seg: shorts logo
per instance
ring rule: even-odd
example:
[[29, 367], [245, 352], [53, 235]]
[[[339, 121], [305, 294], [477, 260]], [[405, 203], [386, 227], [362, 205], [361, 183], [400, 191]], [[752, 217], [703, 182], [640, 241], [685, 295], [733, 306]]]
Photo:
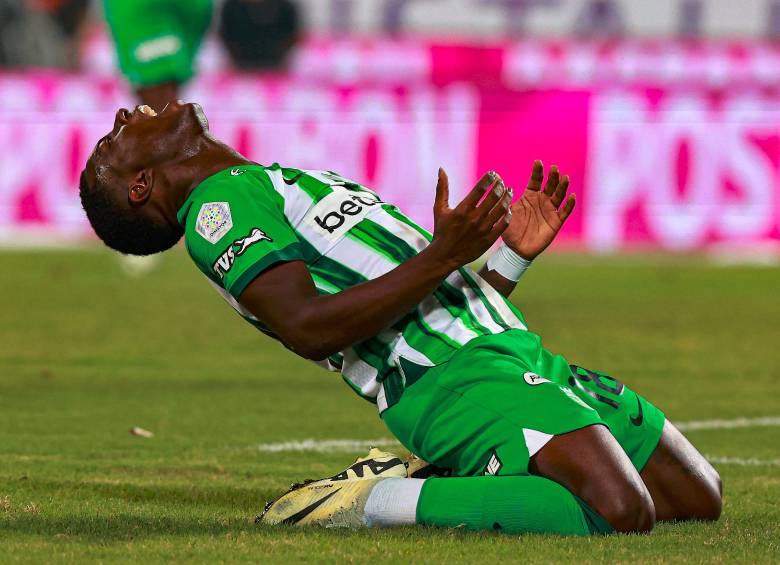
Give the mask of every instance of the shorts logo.
[[220, 241], [222, 237], [228, 233], [233, 226], [232, 218], [229, 204], [226, 202], [214, 202], [203, 204], [198, 215], [196, 223], [196, 231], [205, 239], [211, 243], [215, 244]]
[[503, 467], [503, 464], [497, 455], [496, 451], [493, 450], [491, 457], [485, 469], [483, 474], [493, 476], [497, 475]]
[[532, 372], [526, 372], [523, 377], [526, 383], [530, 385], [535, 386], [544, 383], [550, 383], [551, 381]]
[[631, 423], [635, 426], [641, 426], [644, 420], [643, 407], [640, 399], [637, 395], [638, 414], [635, 416], [630, 416]]
[[333, 192], [318, 202], [306, 215], [304, 221], [322, 235], [330, 240], [336, 240], [360, 222], [372, 208], [382, 203], [381, 199], [376, 195], [370, 192], [354, 192], [334, 184]]
[[262, 241], [274, 241], [267, 234], [258, 228], [254, 228], [248, 236], [235, 240], [222, 254], [212, 266], [214, 273], [222, 280], [235, 263], [236, 258], [241, 256], [252, 246]]

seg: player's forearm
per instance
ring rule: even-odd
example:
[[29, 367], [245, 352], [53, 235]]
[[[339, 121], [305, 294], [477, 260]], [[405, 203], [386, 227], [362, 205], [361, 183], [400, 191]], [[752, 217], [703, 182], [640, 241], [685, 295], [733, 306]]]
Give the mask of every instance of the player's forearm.
[[298, 353], [309, 358], [319, 360], [324, 359], [357, 343], [373, 337], [399, 320], [435, 290], [447, 276], [459, 266], [438, 252], [437, 247], [433, 244], [419, 254], [382, 276], [332, 295], [314, 297], [299, 309], [289, 325], [290, 330], [285, 341]]
[[488, 269], [487, 264], [479, 271], [479, 275], [497, 291], [508, 299], [517, 286], [517, 281], [513, 281], [501, 276], [498, 272]]

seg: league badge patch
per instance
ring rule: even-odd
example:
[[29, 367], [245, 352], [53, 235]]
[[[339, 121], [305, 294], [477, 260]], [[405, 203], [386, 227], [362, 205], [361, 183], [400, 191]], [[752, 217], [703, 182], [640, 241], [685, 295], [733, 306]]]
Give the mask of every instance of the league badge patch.
[[224, 235], [228, 233], [233, 226], [232, 218], [229, 204], [226, 202], [213, 202], [203, 204], [198, 215], [196, 223], [196, 230], [201, 236], [212, 244], [216, 244]]

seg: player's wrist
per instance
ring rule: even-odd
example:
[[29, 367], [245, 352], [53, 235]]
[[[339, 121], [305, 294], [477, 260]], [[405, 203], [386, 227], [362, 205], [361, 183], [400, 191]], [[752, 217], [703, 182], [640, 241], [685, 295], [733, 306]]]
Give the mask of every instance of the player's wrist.
[[494, 271], [508, 280], [515, 282], [519, 281], [531, 264], [533, 259], [527, 259], [523, 257], [510, 248], [506, 243], [502, 243], [489, 259], [486, 266], [488, 271]]
[[457, 261], [450, 250], [445, 249], [437, 240], [433, 240], [426, 248], [423, 252], [430, 258], [430, 263], [436, 271], [438, 276], [445, 277], [462, 266]]

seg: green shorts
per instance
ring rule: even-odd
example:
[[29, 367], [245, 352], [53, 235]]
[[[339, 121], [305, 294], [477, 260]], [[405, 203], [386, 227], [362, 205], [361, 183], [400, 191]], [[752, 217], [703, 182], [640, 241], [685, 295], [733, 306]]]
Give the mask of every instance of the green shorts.
[[104, 0], [104, 12], [115, 41], [120, 68], [131, 84], [137, 87], [148, 87], [171, 81], [183, 83], [192, 77], [195, 57], [205, 34], [210, 25], [213, 9], [213, 0]]
[[397, 402], [381, 414], [385, 424], [407, 449], [431, 463], [452, 469], [457, 476], [528, 474], [529, 461], [552, 437], [595, 424], [606, 425], [639, 470], [643, 468], [661, 438], [665, 417], [659, 409], [612, 377], [570, 365], [563, 356], [552, 354], [543, 348], [539, 336], [527, 331], [511, 330], [500, 334], [474, 339], [455, 354], [448, 362], [426, 370], [416, 380], [407, 376], [406, 385]]

